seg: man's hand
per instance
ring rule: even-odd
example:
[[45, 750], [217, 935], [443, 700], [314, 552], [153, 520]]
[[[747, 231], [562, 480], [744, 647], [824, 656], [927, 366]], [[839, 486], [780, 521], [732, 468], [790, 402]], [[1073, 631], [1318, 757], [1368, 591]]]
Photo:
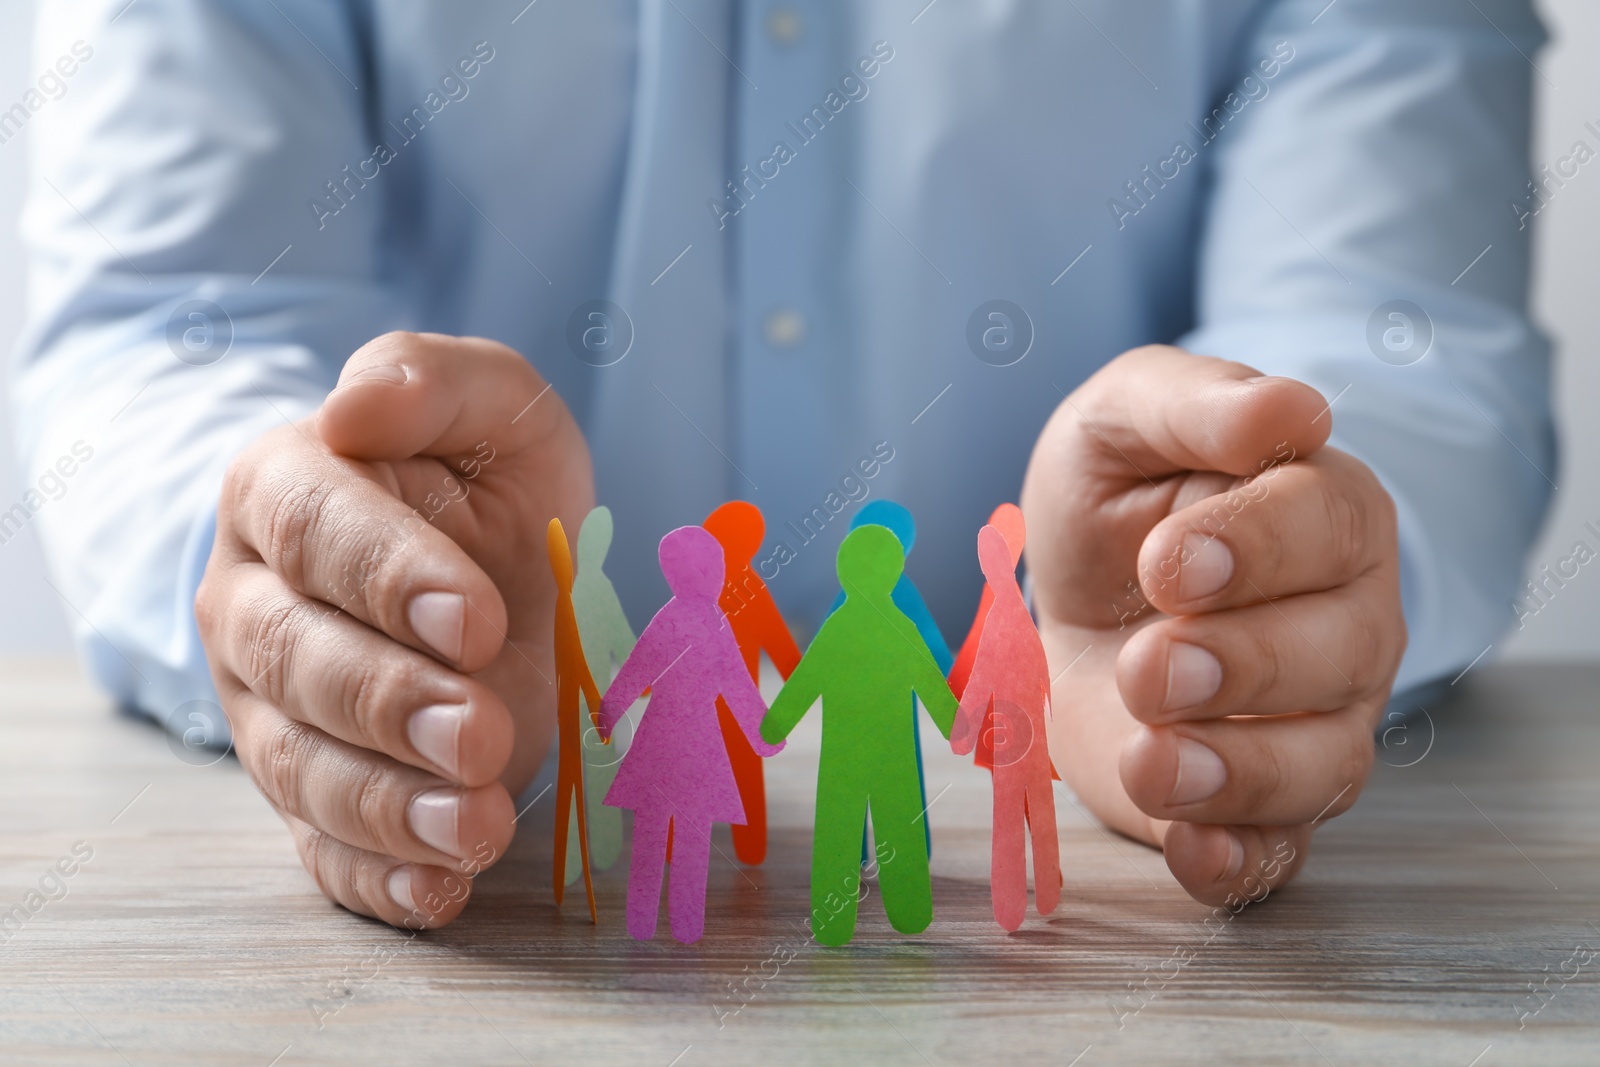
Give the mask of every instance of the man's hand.
[[1373, 736], [1407, 641], [1400, 600], [1396, 522], [1392, 501], [1365, 464], [1325, 445], [1333, 416], [1319, 392], [1291, 379], [1263, 377], [1248, 367], [1163, 347], [1130, 350], [1101, 370], [1059, 407], [1036, 444], [1023, 493], [1035, 603], [1054, 676], [1051, 748], [1058, 769], [1093, 812], [1116, 830], [1164, 848], [1169, 869], [1193, 898], [1209, 903], [1256, 898], [1299, 870], [1316, 822], [1348, 810], [1363, 787], [1373, 760]]
[[553, 515], [575, 530], [593, 503], [592, 469], [583, 437], [565, 406], [518, 353], [491, 341], [390, 333], [355, 352], [317, 417], [264, 434], [231, 465], [220, 497], [215, 545], [195, 603], [200, 630], [242, 764], [294, 832], [303, 862], [328, 897], [354, 911], [410, 927], [441, 926], [459, 915], [476, 873], [503, 855], [513, 833], [512, 795], [528, 781], [549, 747], [553, 728], [553, 581], [544, 556], [545, 527]]

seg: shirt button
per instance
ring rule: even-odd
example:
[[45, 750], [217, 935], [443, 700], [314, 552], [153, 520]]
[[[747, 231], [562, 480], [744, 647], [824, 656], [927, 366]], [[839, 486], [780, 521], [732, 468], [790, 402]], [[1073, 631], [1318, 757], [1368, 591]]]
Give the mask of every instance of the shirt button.
[[803, 339], [805, 331], [805, 319], [799, 312], [792, 309], [778, 309], [768, 314], [764, 322], [764, 335], [768, 344], [776, 348], [791, 348]]
[[774, 7], [769, 11], [766, 21], [766, 26], [769, 37], [776, 43], [786, 45], [795, 43], [801, 37], [803, 26], [799, 15], [794, 9], [787, 7]]

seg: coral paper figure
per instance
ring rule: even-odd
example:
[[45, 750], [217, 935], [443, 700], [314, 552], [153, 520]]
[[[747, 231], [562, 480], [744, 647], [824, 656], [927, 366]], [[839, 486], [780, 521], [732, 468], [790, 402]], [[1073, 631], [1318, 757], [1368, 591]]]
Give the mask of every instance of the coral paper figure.
[[[993, 591], [986, 581], [983, 586], [979, 604], [973, 623], [949, 673], [949, 679], [952, 690], [958, 698], [962, 696], [975, 659], [986, 619], [993, 599]], [[992, 513], [988, 524], [1000, 530], [1011, 552], [1014, 570], [1020, 560], [1025, 540], [1025, 528], [1022, 512], [1014, 503], [1002, 503]], [[991, 724], [986, 721], [978, 736], [975, 765], [987, 768], [993, 766], [992, 733]]]
[[762, 724], [762, 736], [774, 742], [785, 738], [820, 696], [824, 707], [812, 861], [812, 932], [819, 942], [832, 945], [847, 943], [855, 928], [862, 826], [870, 813], [884, 907], [894, 929], [911, 934], [925, 929], [932, 918], [931, 886], [914, 734], [906, 729], [905, 710], [908, 697], [919, 696], [942, 735], [947, 737], [958, 705], [929, 649], [892, 596], [904, 566], [904, 552], [894, 533], [879, 525], [863, 525], [848, 534], [838, 552], [837, 571], [846, 596], [842, 605], [827, 618]]
[[563, 901], [569, 818], [569, 810], [575, 811], [582, 870], [591, 920], [597, 921], [587, 840], [586, 809], [583, 787], [579, 698], [580, 688], [591, 709], [600, 707], [600, 696], [585, 660], [572, 599], [573, 569], [566, 533], [559, 519], [552, 518], [547, 529], [547, 549], [557, 588], [555, 616], [555, 650], [559, 752], [554, 851], [554, 895], [558, 907]]
[[[993, 591], [986, 581], [983, 586], [979, 605], [969, 632], [956, 656], [949, 674], [950, 687], [957, 697], [961, 697], [975, 660], [985, 621], [993, 600]], [[1025, 539], [1023, 515], [1017, 505], [1007, 502], [999, 505], [991, 515], [988, 524], [1000, 530], [1013, 556], [1013, 570], [1020, 559]]]
[[[572, 588], [573, 606], [589, 673], [604, 688], [631, 651], [636, 640], [612, 583], [602, 569], [613, 537], [613, 520], [609, 508], [596, 506], [585, 519], [576, 538], [577, 571]], [[622, 747], [615, 737], [610, 744], [603, 742], [592, 722], [584, 722], [582, 732], [582, 755], [590, 863], [594, 870], [607, 870], [620, 857], [623, 839], [623, 822], [620, 810], [604, 806], [604, 800], [622, 756]], [[568, 884], [576, 880], [580, 872], [579, 837], [575, 812], [569, 821], [566, 866]], [[599, 707], [586, 701], [586, 710], [591, 719], [598, 716]]]
[[[917, 632], [930, 651], [942, 674], [949, 674], [953, 663], [953, 657], [943, 636], [919, 592], [908, 576], [902, 575], [894, 587], [892, 598], [895, 605], [914, 625]], [[909, 510], [902, 505], [888, 500], [877, 500], [864, 505], [852, 519], [852, 530], [868, 524], [887, 527], [897, 538], [906, 556], [911, 552], [916, 536], [915, 521]], [[919, 736], [916, 725], [916, 707], [913, 701], [910, 711], [911, 732], [915, 749], [919, 793], [925, 807], [926, 796]], [[846, 594], [842, 590], [831, 610], [837, 610], [844, 600]], [[931, 852], [931, 832], [924, 826], [926, 848]], [[868, 862], [865, 835], [862, 844], [862, 863]]]
[[[754, 504], [744, 501], [730, 501], [709, 514], [703, 526], [721, 543], [727, 560], [726, 577], [720, 600], [753, 681], [759, 685], [761, 651], [765, 651], [782, 678], [787, 679], [802, 656], [767, 587], [750, 564], [761, 547], [765, 532], [764, 517]], [[746, 823], [731, 828], [736, 856], [744, 863], [758, 866], [765, 858], [767, 842], [766, 799], [762, 763], [724, 702], [718, 704], [721, 728], [746, 815]]]
[[685, 943], [698, 940], [703, 932], [712, 822], [744, 823], [745, 815], [718, 724], [717, 697], [724, 699], [757, 754], [769, 757], [783, 746], [766, 744], [756, 733], [767, 708], [748, 672], [718, 599], [724, 584], [724, 552], [715, 538], [701, 527], [682, 527], [667, 534], [660, 543], [659, 561], [673, 596], [645, 629], [602, 701], [599, 726], [602, 738], [608, 738], [620, 717], [648, 687], [652, 694], [605, 804], [635, 811], [628, 889], [627, 926], [634, 939], [649, 940], [656, 930], [669, 831], [676, 841], [667, 896], [672, 936]]
[[1062, 885], [1051, 769], [1046, 737], [1046, 720], [1049, 714], [1050, 680], [1044, 647], [1015, 580], [1013, 545], [995, 526], [984, 526], [978, 537], [979, 560], [994, 597], [971, 673], [951, 734], [952, 748], [959, 754], [970, 752], [984, 723], [993, 720], [993, 809], [991, 891], [995, 920], [1009, 932], [1022, 925], [1027, 899], [1025, 843], [1031, 831], [1034, 864], [1036, 908], [1042, 916], [1051, 913], [1058, 904]]

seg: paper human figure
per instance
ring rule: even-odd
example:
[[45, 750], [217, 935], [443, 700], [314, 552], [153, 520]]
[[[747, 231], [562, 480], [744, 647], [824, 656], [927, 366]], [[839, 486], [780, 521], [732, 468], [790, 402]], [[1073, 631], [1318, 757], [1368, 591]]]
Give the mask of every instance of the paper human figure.
[[[979, 605], [972, 625], [949, 673], [949, 679], [952, 690], [959, 699], [962, 695], [976, 656], [985, 621], [993, 599], [992, 588], [985, 581], [982, 588]], [[996, 527], [1004, 536], [1013, 558], [1013, 570], [1020, 560], [1025, 540], [1025, 530], [1022, 512], [1016, 505], [1008, 502], [997, 506], [987, 524]], [[979, 732], [975, 760], [977, 766], [988, 768], [993, 766], [990, 724], [986, 722]]]
[[1014, 543], [995, 526], [984, 526], [977, 537], [980, 564], [993, 597], [972, 670], [949, 738], [956, 754], [970, 753], [984, 728], [993, 735], [993, 812], [991, 882], [992, 911], [999, 925], [1014, 932], [1023, 922], [1027, 902], [1026, 839], [1032, 833], [1036, 908], [1041, 915], [1050, 914], [1058, 904], [1062, 886], [1051, 767], [1047, 744], [1046, 721], [1049, 715], [1050, 677], [1043, 645], [1015, 578]]
[[[726, 577], [719, 603], [729, 621], [751, 678], [759, 685], [761, 651], [765, 651], [782, 678], [787, 679], [802, 656], [768, 589], [750, 563], [761, 547], [765, 533], [764, 518], [756, 505], [745, 501], [730, 501], [710, 513], [703, 526], [722, 544], [726, 559]], [[754, 752], [725, 702], [719, 704], [719, 721], [746, 815], [746, 824], [731, 827], [735, 854], [745, 864], [758, 865], [765, 859], [767, 843], [766, 796], [761, 758]]]
[[[982, 588], [979, 605], [967, 637], [956, 655], [949, 674], [950, 687], [957, 697], [961, 697], [974, 662], [986, 618], [993, 600], [993, 591], [986, 581]], [[1022, 512], [1017, 505], [1007, 502], [996, 507], [987, 524], [1000, 530], [1013, 556], [1013, 569], [1020, 560], [1025, 538]]]
[[645, 629], [601, 702], [599, 732], [607, 739], [620, 718], [647, 687], [652, 695], [604, 803], [635, 812], [628, 885], [627, 926], [632, 937], [648, 941], [656, 931], [669, 832], [676, 840], [667, 900], [672, 936], [688, 944], [703, 934], [712, 823], [744, 823], [745, 815], [718, 722], [717, 699], [722, 697], [757, 755], [773, 756], [783, 745], [766, 743], [757, 732], [767, 708], [745, 665], [727, 619], [718, 602], [725, 580], [724, 552], [715, 538], [701, 527], [682, 527], [667, 534], [660, 543], [659, 562], [673, 596]]
[[[614, 587], [602, 568], [613, 538], [613, 520], [609, 508], [599, 505], [590, 512], [579, 529], [576, 546], [577, 571], [572, 588], [572, 599], [587, 666], [597, 685], [604, 689], [634, 647], [635, 638]], [[603, 802], [624, 751], [619, 738], [604, 744], [591, 721], [582, 721], [582, 758], [590, 867], [601, 872], [610, 868], [620, 856], [623, 842], [623, 820], [620, 810], [604, 806]], [[569, 821], [566, 863], [566, 880], [570, 885], [581, 873], [575, 810]], [[584, 701], [588, 719], [596, 718], [599, 708]]]
[[587, 838], [586, 809], [582, 768], [582, 743], [583, 725], [580, 715], [580, 689], [592, 708], [599, 708], [601, 698], [585, 659], [572, 598], [574, 575], [569, 545], [560, 519], [552, 518], [547, 528], [547, 550], [557, 589], [554, 625], [554, 637], [557, 693], [558, 767], [554, 853], [554, 896], [558, 907], [563, 901], [569, 819], [575, 816], [582, 874], [592, 922], [597, 920]]
[[947, 738], [958, 704], [928, 646], [893, 597], [904, 566], [904, 552], [895, 534], [883, 526], [863, 525], [850, 532], [838, 550], [837, 571], [846, 599], [825, 621], [764, 720], [761, 735], [772, 742], [784, 740], [820, 696], [823, 720], [812, 860], [812, 933], [821, 944], [838, 945], [850, 940], [856, 923], [861, 827], [870, 816], [882, 898], [890, 923], [901, 933], [921, 932], [932, 919], [931, 885], [914, 733], [906, 730], [905, 706], [919, 696], [941, 734]]
[[[908, 576], [903, 574], [894, 587], [892, 599], [901, 612], [910, 619], [943, 674], [948, 674], [953, 664], [953, 657], [943, 636], [919, 592]], [[899, 542], [905, 555], [909, 556], [916, 537], [915, 521], [909, 510], [902, 505], [888, 500], [877, 500], [864, 505], [852, 519], [852, 529], [867, 525], [879, 525], [891, 530]], [[923, 764], [916, 722], [916, 707], [913, 701], [909, 718], [915, 754], [919, 795], [926, 806], [926, 790], [923, 774]], [[837, 610], [846, 596], [842, 590], [830, 610]], [[865, 836], [862, 843], [862, 863], [869, 861]], [[931, 833], [925, 825], [925, 844], [931, 853]]]

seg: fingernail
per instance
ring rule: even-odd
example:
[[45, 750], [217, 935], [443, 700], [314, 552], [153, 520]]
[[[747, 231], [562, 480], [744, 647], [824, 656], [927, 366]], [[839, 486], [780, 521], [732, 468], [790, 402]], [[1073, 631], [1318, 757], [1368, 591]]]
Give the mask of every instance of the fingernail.
[[1178, 776], [1167, 802], [1170, 806], [1179, 806], [1205, 800], [1218, 792], [1226, 781], [1227, 774], [1225, 765], [1214, 751], [1200, 742], [1181, 736], [1177, 738], [1178, 754]]
[[390, 872], [386, 880], [386, 889], [394, 904], [410, 913], [416, 910], [412, 892], [411, 865], [403, 865], [397, 867]]
[[1222, 668], [1216, 657], [1204, 648], [1184, 642], [1172, 642], [1169, 648], [1167, 691], [1163, 711], [1175, 711], [1199, 705], [1214, 696], [1219, 690], [1222, 679]]
[[422, 593], [412, 599], [408, 611], [409, 622], [416, 636], [445, 658], [453, 661], [458, 659], [462, 650], [465, 606], [464, 599], [460, 594], [433, 591]]
[[1217, 881], [1227, 881], [1237, 875], [1242, 868], [1244, 860], [1244, 847], [1239, 837], [1231, 831], [1224, 831], [1229, 849], [1229, 856], [1225, 869]]
[[357, 383], [380, 382], [397, 385], [404, 385], [408, 380], [408, 374], [403, 366], [389, 365], [377, 365], [362, 369], [341, 382], [341, 387]]
[[1231, 550], [1217, 538], [1191, 532], [1184, 535], [1179, 577], [1179, 595], [1183, 601], [1193, 601], [1218, 592], [1227, 584], [1233, 573], [1234, 561]]
[[459, 834], [457, 825], [460, 805], [460, 794], [457, 790], [441, 788], [422, 793], [412, 801], [408, 813], [408, 822], [415, 835], [426, 844], [451, 855], [459, 855]]
[[459, 777], [459, 733], [466, 711], [466, 705], [433, 705], [415, 712], [408, 721], [407, 728], [408, 737], [416, 751], [452, 777]]

